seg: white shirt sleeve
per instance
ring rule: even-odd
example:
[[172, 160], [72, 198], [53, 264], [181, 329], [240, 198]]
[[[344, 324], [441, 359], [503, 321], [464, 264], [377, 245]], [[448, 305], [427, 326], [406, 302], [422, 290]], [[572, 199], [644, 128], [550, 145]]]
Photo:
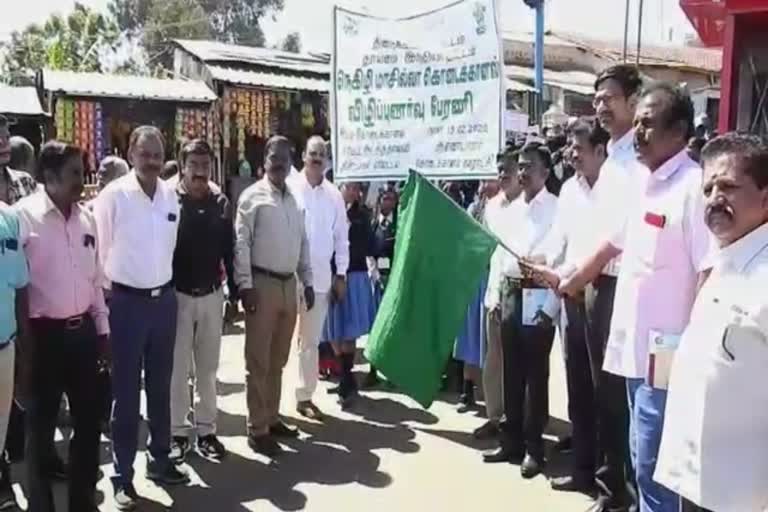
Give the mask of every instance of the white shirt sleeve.
[[335, 216], [333, 232], [334, 238], [334, 247], [336, 270], [336, 275], [345, 276], [348, 270], [350, 257], [349, 252], [349, 241], [348, 237], [349, 231], [349, 224], [347, 216], [345, 203], [341, 195], [337, 192], [334, 196], [334, 204], [336, 212]]
[[114, 205], [115, 200], [111, 187], [106, 187], [95, 200], [93, 213], [96, 227], [97, 237], [99, 244], [97, 258], [102, 271], [102, 288], [109, 288], [110, 284], [106, 275], [107, 264], [113, 239], [114, 214], [115, 210]]

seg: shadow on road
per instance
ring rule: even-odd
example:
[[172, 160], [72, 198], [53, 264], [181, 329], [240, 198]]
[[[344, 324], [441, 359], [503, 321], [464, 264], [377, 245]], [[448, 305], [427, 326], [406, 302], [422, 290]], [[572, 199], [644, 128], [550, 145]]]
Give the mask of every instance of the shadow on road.
[[[371, 488], [383, 488], [392, 484], [392, 477], [387, 473], [379, 470], [380, 458], [372, 450], [389, 449], [408, 454], [418, 452], [420, 447], [414, 440], [416, 432], [403, 425], [376, 425], [360, 421], [327, 416], [323, 423], [291, 419], [286, 420], [297, 426], [302, 432], [301, 439], [281, 441], [290, 451], [272, 463], [263, 462], [258, 455], [251, 459], [231, 452], [222, 464], [214, 464], [195, 456], [187, 461], [205, 485], [166, 489], [174, 500], [173, 510], [202, 510], [242, 512], [248, 510], [242, 504], [265, 499], [279, 509], [289, 511], [311, 509], [306, 495], [296, 488], [302, 484], [339, 485], [354, 483]], [[220, 433], [224, 436], [242, 436], [245, 429], [245, 417], [219, 412]], [[382, 405], [392, 412], [403, 413], [400, 409], [391, 405]]]

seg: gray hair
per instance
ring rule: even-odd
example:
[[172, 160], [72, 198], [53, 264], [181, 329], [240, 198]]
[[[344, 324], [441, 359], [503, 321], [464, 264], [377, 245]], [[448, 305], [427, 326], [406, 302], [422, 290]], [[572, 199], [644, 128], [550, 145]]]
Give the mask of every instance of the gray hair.
[[105, 167], [110, 167], [114, 170], [115, 174], [115, 178], [121, 177], [129, 173], [130, 169], [128, 163], [123, 159], [119, 157], [115, 156], [107, 156], [100, 162], [100, 166]]

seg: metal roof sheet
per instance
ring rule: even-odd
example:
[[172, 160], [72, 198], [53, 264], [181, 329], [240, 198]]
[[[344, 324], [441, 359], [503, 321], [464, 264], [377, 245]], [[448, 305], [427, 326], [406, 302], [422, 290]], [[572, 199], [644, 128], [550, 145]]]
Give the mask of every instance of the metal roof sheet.
[[217, 99], [215, 93], [209, 89], [205, 83], [198, 81], [144, 77], [124, 75], [113, 75], [97, 73], [86, 73], [63, 71], [43, 70], [43, 89], [54, 92], [59, 92], [74, 96], [89, 96], [189, 102], [210, 102]]
[[290, 71], [326, 75], [330, 75], [330, 56], [326, 54], [294, 53], [271, 49], [228, 44], [214, 41], [196, 40], [174, 40], [176, 44], [183, 49], [206, 63], [223, 63], [252, 65], [276, 68]]
[[284, 89], [309, 91], [328, 92], [330, 88], [330, 79], [316, 78], [261, 71], [256, 71], [233, 68], [223, 66], [209, 65], [207, 67], [210, 72], [213, 79], [236, 84], [263, 86], [275, 89]]
[[15, 87], [0, 85], [0, 113], [10, 115], [33, 116], [42, 116], [46, 115], [40, 103], [36, 88], [34, 87]]
[[[581, 71], [556, 71], [544, 68], [544, 83], [548, 85], [585, 95], [590, 95], [594, 94], [594, 83], [597, 78], [595, 74]], [[515, 79], [535, 80], [535, 71], [531, 68], [522, 66], [508, 65], [505, 68], [505, 74], [508, 78]]]

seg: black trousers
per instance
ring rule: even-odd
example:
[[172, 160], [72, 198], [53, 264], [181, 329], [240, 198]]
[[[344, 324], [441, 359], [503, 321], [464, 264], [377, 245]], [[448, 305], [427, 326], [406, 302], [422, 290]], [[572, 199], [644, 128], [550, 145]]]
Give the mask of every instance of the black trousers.
[[568, 412], [572, 427], [573, 446], [572, 461], [572, 475], [577, 481], [590, 482], [594, 479], [598, 458], [598, 434], [597, 385], [603, 357], [603, 349], [601, 340], [595, 336], [588, 336], [586, 306], [583, 297], [579, 299], [566, 298], [564, 302], [568, 324], [563, 335], [563, 340], [568, 398]]
[[[617, 278], [603, 275], [585, 289], [584, 302], [585, 337], [589, 340], [586, 347], [591, 350], [589, 355], [592, 380], [595, 385], [595, 402], [597, 417], [597, 433], [598, 459], [601, 466], [598, 472], [598, 478], [607, 494], [612, 506], [632, 506], [634, 481], [629, 454], [629, 419], [625, 378], [602, 370], [605, 351], [609, 336]], [[573, 399], [573, 395], [569, 394], [569, 401]]]
[[69, 447], [69, 512], [93, 510], [99, 459], [99, 424], [100, 412], [98, 366], [99, 351], [97, 334], [92, 319], [87, 314], [81, 325], [76, 328], [67, 328], [60, 321], [32, 320], [32, 327], [35, 340], [35, 346], [31, 355], [33, 396], [27, 411], [27, 431], [26, 458], [28, 466], [29, 512], [51, 512], [55, 510], [48, 467], [51, 440], [54, 434], [62, 393], [68, 396], [74, 431]]
[[522, 289], [507, 282], [502, 285], [501, 320], [501, 331], [503, 358], [503, 381], [504, 415], [500, 423], [502, 434], [501, 440], [502, 446], [514, 452], [520, 452], [524, 450], [533, 457], [543, 458], [544, 454], [543, 434], [549, 419], [549, 360], [554, 338], [554, 327], [548, 328], [522, 325]]
[[683, 498], [681, 498], [680, 512], [711, 512], [710, 510], [702, 508], [687, 500]]

